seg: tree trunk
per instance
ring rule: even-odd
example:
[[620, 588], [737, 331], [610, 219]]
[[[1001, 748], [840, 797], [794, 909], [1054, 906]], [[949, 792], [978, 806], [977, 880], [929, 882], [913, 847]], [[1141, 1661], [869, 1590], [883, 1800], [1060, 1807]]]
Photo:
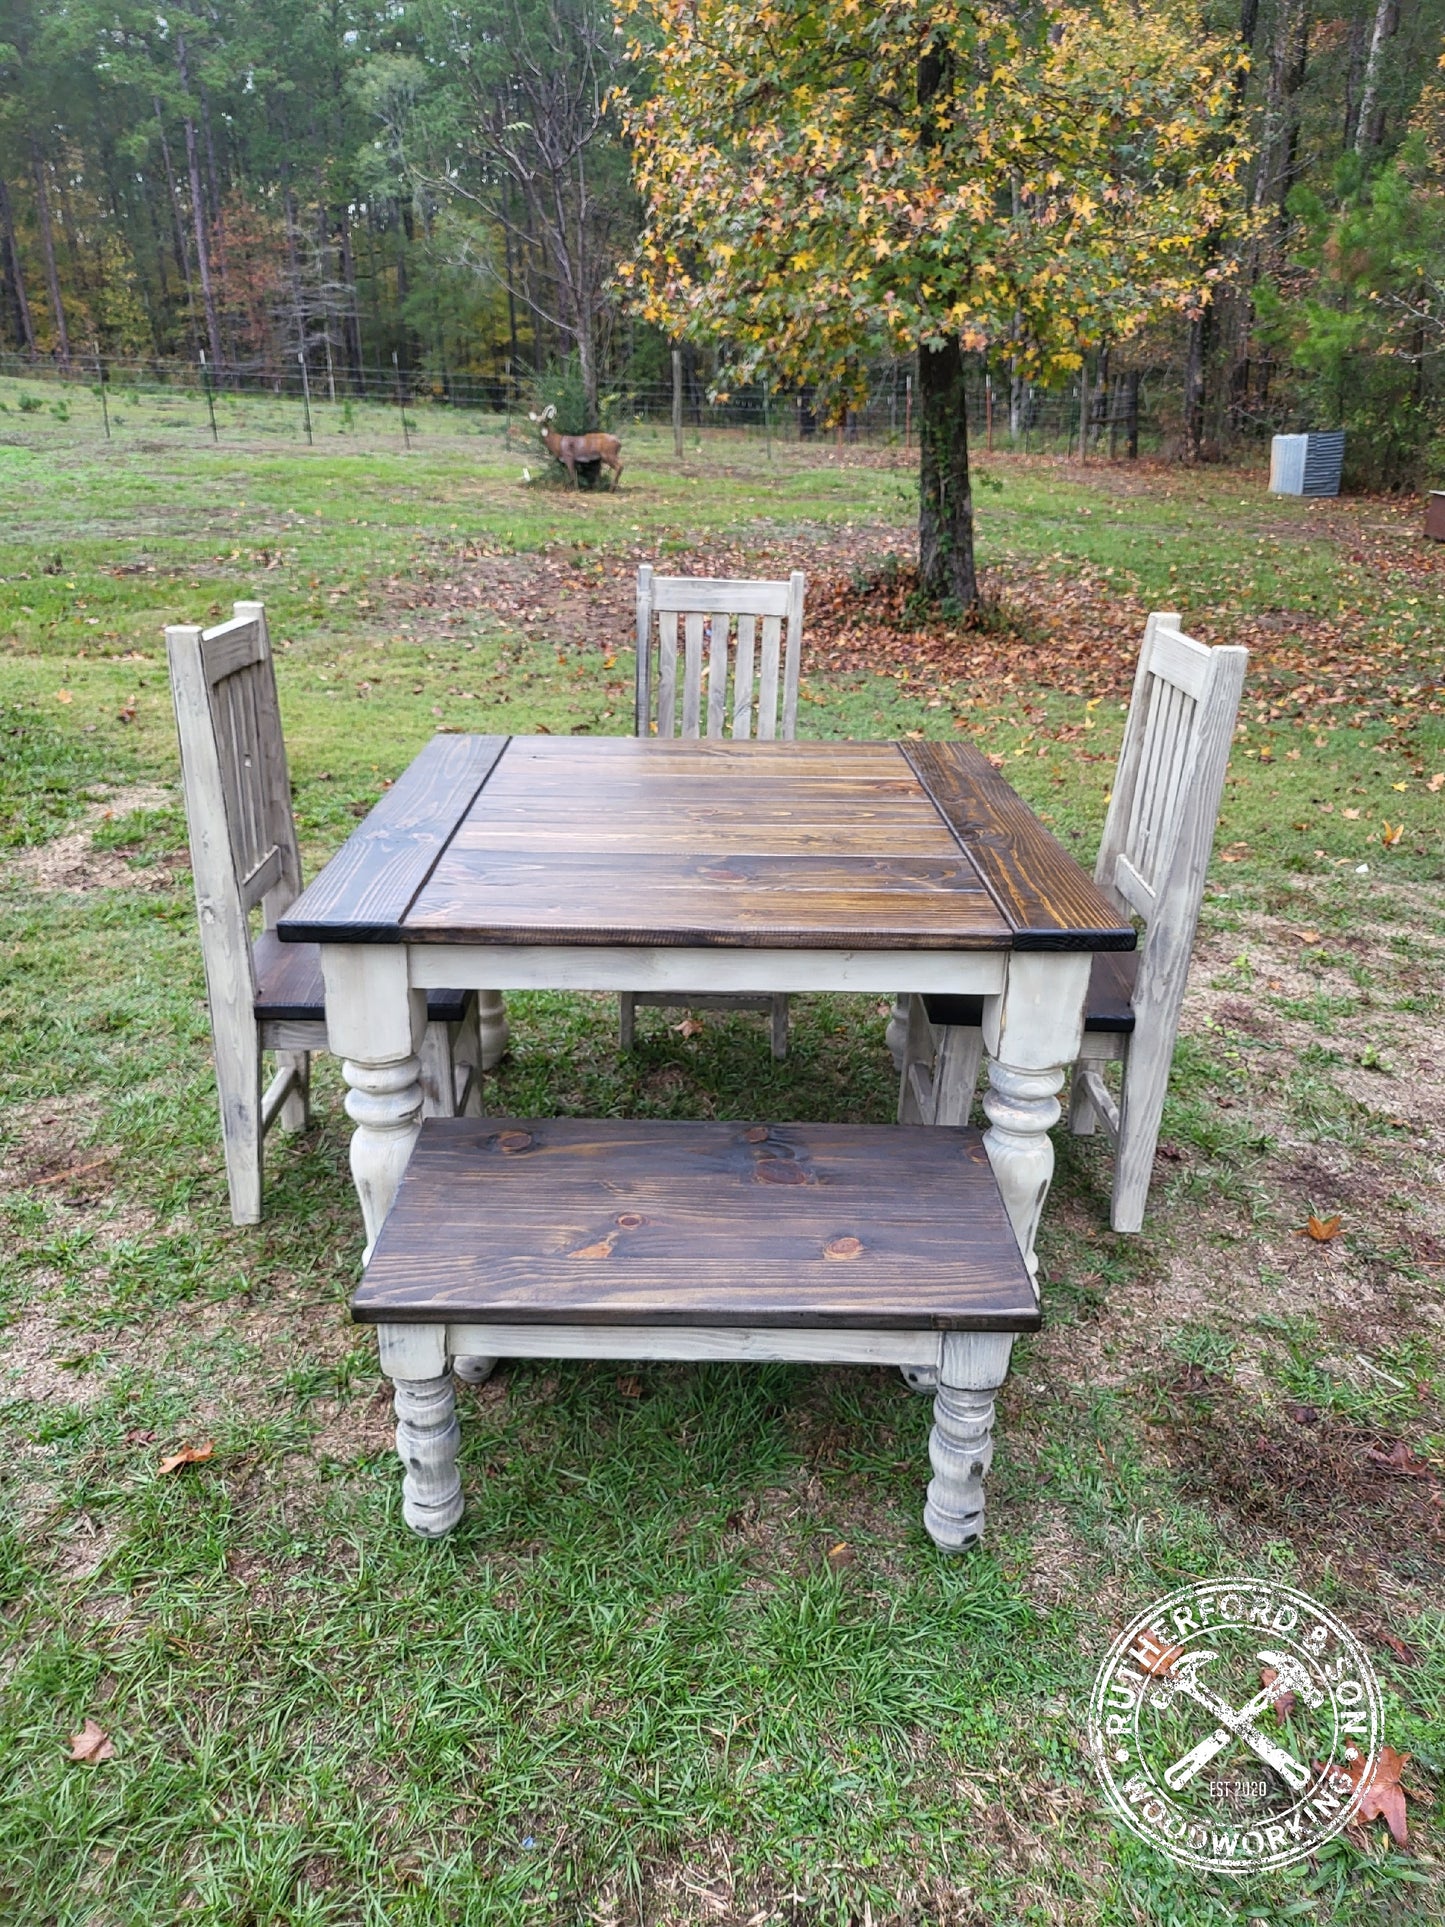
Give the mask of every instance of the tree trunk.
[[1378, 146], [1383, 132], [1383, 115], [1377, 110], [1383, 52], [1388, 41], [1399, 28], [1399, 11], [1397, 0], [1377, 0], [1368, 53], [1366, 57], [1354, 143], [1356, 154], [1365, 155]]
[[[206, 230], [206, 205], [202, 190], [200, 163], [196, 124], [188, 112], [184, 120], [188, 176], [191, 198], [194, 235], [203, 308], [214, 376], [218, 376], [222, 366], [222, 353], [219, 320], [211, 277], [209, 251]], [[176, 39], [177, 61], [182, 84], [189, 95], [190, 85], [188, 61], [184, 39], [178, 35]]]
[[53, 229], [45, 173], [45, 163], [38, 144], [32, 139], [30, 143], [43, 261], [54, 323], [56, 328], [58, 353], [61, 364], [68, 369], [71, 361], [66, 319], [59, 284], [55, 256]]
[[978, 601], [970, 479], [963, 352], [958, 338], [949, 338], [939, 350], [920, 345], [918, 357], [920, 408], [919, 572], [922, 589], [932, 600], [955, 604], [963, 613], [973, 609]]
[[1130, 370], [1126, 378], [1126, 448], [1129, 459], [1137, 459], [1139, 450], [1139, 405], [1140, 377], [1137, 370]]
[[1187, 342], [1183, 405], [1186, 454], [1188, 461], [1197, 462], [1203, 458], [1205, 422], [1205, 390], [1207, 362], [1212, 340], [1214, 315], [1213, 301], [1206, 299], [1190, 319]]
[[360, 321], [353, 245], [349, 208], [343, 201], [339, 213], [339, 237], [338, 260], [341, 278], [346, 290], [346, 307], [343, 317], [343, 328], [349, 375], [353, 387], [359, 394], [364, 391]]
[[36, 343], [16, 237], [11, 205], [6, 182], [0, 177], [0, 241], [5, 248], [6, 276], [17, 319], [21, 343], [29, 358], [35, 359]]

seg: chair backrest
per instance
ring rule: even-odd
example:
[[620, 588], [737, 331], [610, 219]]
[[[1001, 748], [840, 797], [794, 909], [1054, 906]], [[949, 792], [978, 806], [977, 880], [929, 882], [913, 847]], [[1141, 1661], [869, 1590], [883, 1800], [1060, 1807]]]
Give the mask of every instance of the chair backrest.
[[259, 906], [268, 929], [301, 891], [301, 871], [273, 666], [263, 603], [237, 602], [232, 619], [208, 630], [195, 626], [168, 626], [166, 636], [195, 884], [209, 979], [223, 949], [238, 953], [224, 974], [240, 968], [240, 951], [250, 972], [249, 915]]
[[[787, 581], [758, 581], [656, 576], [650, 564], [641, 566], [638, 577], [636, 734], [668, 737], [794, 738], [796, 730], [805, 576], [794, 571]], [[679, 620], [682, 628], [682, 676], [678, 676]]]
[[[1204, 886], [1248, 658], [1243, 646], [1208, 647], [1182, 633], [1176, 613], [1158, 611], [1148, 617], [1124, 739], [1096, 868], [1096, 881], [1118, 908], [1141, 917], [1150, 932], [1145, 954], [1154, 948], [1155, 923], [1166, 922], [1171, 937], [1181, 937], [1186, 965]], [[1172, 955], [1180, 946], [1171, 942], [1163, 947]]]

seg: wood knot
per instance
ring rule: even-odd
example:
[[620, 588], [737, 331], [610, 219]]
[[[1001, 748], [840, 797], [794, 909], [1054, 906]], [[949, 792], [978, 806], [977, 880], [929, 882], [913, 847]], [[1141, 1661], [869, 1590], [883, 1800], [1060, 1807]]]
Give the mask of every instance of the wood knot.
[[510, 1130], [500, 1134], [497, 1141], [500, 1148], [505, 1152], [517, 1152], [530, 1148], [535, 1141], [532, 1133], [519, 1130]]
[[862, 1255], [864, 1248], [863, 1242], [855, 1236], [847, 1235], [829, 1240], [824, 1247], [824, 1255], [826, 1259], [837, 1261], [853, 1260]]
[[808, 1181], [808, 1174], [805, 1168], [793, 1161], [780, 1159], [768, 1159], [758, 1163], [754, 1170], [755, 1181], [775, 1185], [790, 1185], [803, 1184]]
[[632, 1229], [640, 1227], [646, 1222], [642, 1215], [634, 1213], [625, 1213], [618, 1216], [615, 1221], [617, 1226], [624, 1229]]
[[759, 1125], [748, 1128], [743, 1134], [743, 1141], [755, 1144], [765, 1142], [769, 1135], [769, 1127]]

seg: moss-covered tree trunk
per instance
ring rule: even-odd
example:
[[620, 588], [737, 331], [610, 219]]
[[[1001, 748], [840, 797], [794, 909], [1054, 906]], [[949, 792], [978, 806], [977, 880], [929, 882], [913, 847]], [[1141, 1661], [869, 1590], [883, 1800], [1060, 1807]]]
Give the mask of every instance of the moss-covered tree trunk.
[[963, 354], [959, 341], [953, 337], [934, 350], [923, 344], [919, 351], [920, 446], [919, 562], [921, 586], [934, 601], [955, 603], [961, 611], [972, 610], [978, 600], [969, 464]]

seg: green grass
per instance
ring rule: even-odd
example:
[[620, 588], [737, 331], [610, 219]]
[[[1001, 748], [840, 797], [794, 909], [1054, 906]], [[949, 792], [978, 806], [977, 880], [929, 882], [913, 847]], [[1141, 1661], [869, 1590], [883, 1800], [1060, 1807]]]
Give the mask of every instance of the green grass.
[[[336, 1066], [318, 1067], [316, 1129], [272, 1144], [263, 1227], [228, 1224], [160, 627], [267, 599], [306, 857], [314, 869], [434, 728], [623, 730], [631, 675], [624, 629], [557, 646], [548, 565], [630, 571], [639, 552], [880, 556], [906, 542], [911, 476], [877, 462], [719, 437], [676, 470], [661, 438], [631, 435], [622, 493], [573, 496], [522, 484], [523, 451], [421, 412], [409, 453], [365, 410], [346, 436], [325, 409], [313, 451], [286, 417], [223, 401], [219, 448], [192, 403], [128, 403], [108, 449], [83, 415], [24, 414], [0, 387], [0, 643], [6, 663], [0, 729], [0, 1077], [3, 1686], [0, 1904], [16, 1923], [808, 1922], [1399, 1923], [1441, 1916], [1439, 1787], [1445, 1768], [1445, 1563], [1425, 1481], [1372, 1475], [1363, 1445], [1402, 1438], [1441, 1475], [1439, 1088], [1419, 1066], [1438, 1045], [1444, 916], [1438, 639], [1439, 591], [1406, 543], [1397, 568], [1362, 561], [1385, 507], [1270, 502], [1255, 475], [1086, 473], [997, 457], [979, 509], [987, 559], [1072, 585], [1088, 567], [1140, 602], [1208, 612], [1215, 633], [1318, 607], [1418, 693], [1397, 705], [1366, 685], [1347, 717], [1281, 702], [1278, 665], [1251, 692], [1211, 884], [1146, 1236], [1108, 1233], [1102, 1147], [1064, 1138], [1043, 1238], [1048, 1329], [1021, 1346], [1003, 1403], [986, 1548], [955, 1564], [933, 1553], [920, 1523], [928, 1411], [889, 1374], [827, 1369], [516, 1364], [461, 1401], [467, 1517], [440, 1546], [406, 1535], [371, 1343], [345, 1320], [359, 1250]], [[1391, 1850], [1381, 1828], [1263, 1884], [1212, 1882], [1168, 1866], [1109, 1823], [1082, 1751], [1088, 1689], [1113, 1629], [1185, 1580], [1243, 1569], [1291, 1578], [1362, 1630], [1385, 1682], [1390, 1743], [1414, 1753], [1416, 1856]], [[713, 1017], [691, 1038], [644, 1012], [640, 1051], [623, 1060], [607, 998], [513, 997], [514, 1052], [486, 1094], [495, 1111], [887, 1120], [893, 1104], [877, 999], [797, 998], [790, 1060], [775, 1067], [756, 1019]], [[1094, 848], [1123, 714], [1034, 684], [1022, 644], [1015, 683], [980, 687], [961, 638], [957, 676], [808, 674], [810, 735], [974, 734], [1082, 857]], [[114, 1736], [116, 1758], [92, 1768], [64, 1760], [85, 1716]], [[1297, 1235], [1309, 1211], [1342, 1214], [1342, 1237], [1321, 1247]], [[210, 1460], [161, 1477], [163, 1454], [210, 1438]], [[64, 835], [79, 870], [44, 867]]]

